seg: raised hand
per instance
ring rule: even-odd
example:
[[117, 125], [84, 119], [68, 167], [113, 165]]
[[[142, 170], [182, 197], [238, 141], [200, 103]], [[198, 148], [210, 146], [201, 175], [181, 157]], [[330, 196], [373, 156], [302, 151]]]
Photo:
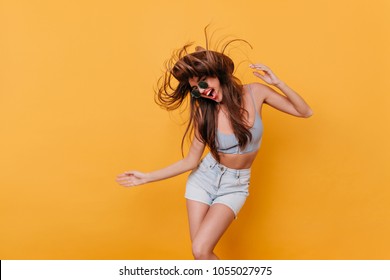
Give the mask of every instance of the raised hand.
[[270, 68], [263, 64], [258, 63], [256, 64], [252, 64], [248, 67], [257, 70], [252, 73], [257, 77], [258, 77], [267, 83], [271, 85], [277, 85], [281, 83], [281, 82], [278, 77], [274, 74]]

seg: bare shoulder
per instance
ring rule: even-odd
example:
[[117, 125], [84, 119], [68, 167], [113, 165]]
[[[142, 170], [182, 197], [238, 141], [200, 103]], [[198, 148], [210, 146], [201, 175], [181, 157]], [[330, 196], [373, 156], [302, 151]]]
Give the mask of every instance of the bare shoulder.
[[252, 94], [258, 106], [264, 103], [267, 97], [272, 91], [272, 90], [269, 86], [259, 83], [255, 83], [252, 83], [244, 85], [245, 90], [246, 94]]

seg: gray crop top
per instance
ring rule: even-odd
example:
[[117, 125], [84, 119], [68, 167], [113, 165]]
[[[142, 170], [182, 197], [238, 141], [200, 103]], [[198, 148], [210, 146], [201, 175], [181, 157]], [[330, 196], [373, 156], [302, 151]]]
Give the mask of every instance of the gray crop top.
[[252, 140], [242, 149], [240, 149], [237, 138], [234, 134], [227, 134], [217, 131], [217, 150], [222, 153], [229, 154], [242, 154], [249, 153], [255, 151], [259, 149], [262, 138], [263, 130], [263, 124], [258, 111], [255, 105], [255, 103], [251, 88], [250, 89], [250, 93], [255, 110], [255, 118], [253, 126], [249, 129], [252, 134]]

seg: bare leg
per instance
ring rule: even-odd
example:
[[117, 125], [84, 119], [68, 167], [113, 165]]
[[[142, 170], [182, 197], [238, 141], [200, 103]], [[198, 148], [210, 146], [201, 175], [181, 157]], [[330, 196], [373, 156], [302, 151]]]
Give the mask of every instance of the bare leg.
[[223, 234], [234, 219], [234, 213], [230, 208], [222, 204], [215, 204], [208, 208], [208, 205], [202, 204], [206, 207], [202, 207], [198, 202], [187, 200], [188, 213], [189, 219], [193, 254], [195, 259], [218, 259], [218, 257], [212, 252]]
[[195, 236], [201, 225], [210, 207], [209, 205], [196, 201], [187, 199], [186, 202], [187, 206], [188, 218], [189, 222], [190, 232], [191, 241], [193, 241]]

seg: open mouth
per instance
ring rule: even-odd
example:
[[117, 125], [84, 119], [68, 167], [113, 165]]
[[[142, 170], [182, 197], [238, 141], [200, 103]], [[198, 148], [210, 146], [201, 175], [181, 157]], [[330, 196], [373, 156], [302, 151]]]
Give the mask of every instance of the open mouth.
[[215, 93], [214, 89], [211, 89], [209, 90], [205, 92], [204, 91], [204, 95], [206, 95], [208, 97], [213, 98], [214, 97], [214, 93]]

